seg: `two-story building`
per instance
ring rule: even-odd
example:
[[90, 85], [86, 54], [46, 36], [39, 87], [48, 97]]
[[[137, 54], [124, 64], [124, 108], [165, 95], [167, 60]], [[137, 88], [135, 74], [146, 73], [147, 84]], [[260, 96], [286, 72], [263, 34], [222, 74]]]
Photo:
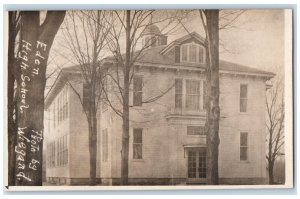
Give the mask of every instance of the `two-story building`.
[[[205, 93], [203, 88], [205, 84], [205, 56], [204, 39], [196, 33], [191, 33], [168, 44], [166, 36], [161, 34], [157, 26], [150, 26], [143, 33], [143, 45], [147, 44], [154, 35], [156, 39], [142, 52], [135, 63], [130, 93], [129, 183], [138, 185], [155, 184], [173, 184], [206, 183], [206, 136], [204, 132], [204, 127], [206, 115], [204, 108]], [[266, 81], [273, 77], [272, 73], [225, 61], [220, 61], [220, 102], [221, 114], [219, 136], [220, 134], [219, 157], [219, 175], [221, 184], [264, 184], [266, 180], [265, 141], [266, 137], [265, 120], [265, 103]], [[83, 184], [88, 182], [89, 174], [88, 134], [87, 121], [78, 97], [68, 85], [68, 81], [83, 94], [83, 86], [80, 82], [80, 71], [78, 65], [62, 70], [46, 99], [46, 108], [49, 120], [49, 130], [46, 136], [47, 158], [47, 180], [70, 184]], [[122, 119], [104, 101], [99, 111], [98, 124], [97, 178], [104, 184], [119, 184], [121, 173]], [[107, 80], [108, 94], [109, 98], [117, 109], [119, 96], [112, 74]], [[107, 57], [103, 64], [112, 72], [118, 70], [113, 57]]]

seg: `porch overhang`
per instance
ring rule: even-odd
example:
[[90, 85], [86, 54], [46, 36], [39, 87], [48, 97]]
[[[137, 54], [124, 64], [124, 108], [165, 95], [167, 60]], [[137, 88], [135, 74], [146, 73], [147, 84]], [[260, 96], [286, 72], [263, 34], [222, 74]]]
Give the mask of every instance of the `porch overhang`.
[[207, 145], [205, 144], [185, 144], [183, 145], [184, 149], [184, 158], [186, 158], [186, 152], [188, 149], [199, 148], [207, 148]]

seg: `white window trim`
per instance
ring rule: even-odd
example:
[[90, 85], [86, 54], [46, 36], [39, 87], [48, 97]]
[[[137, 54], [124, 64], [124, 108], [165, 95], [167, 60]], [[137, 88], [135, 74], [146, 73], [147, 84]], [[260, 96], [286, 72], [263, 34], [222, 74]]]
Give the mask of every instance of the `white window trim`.
[[[249, 147], [250, 149], [249, 143], [250, 135], [249, 131], [240, 131], [239, 136], [239, 161], [242, 163], [249, 163], [250, 161], [250, 155], [249, 150], [250, 152]], [[242, 145], [241, 147], [241, 142], [240, 138], [242, 133], [246, 133], [247, 135], [247, 146], [242, 146], [245, 148], [247, 148], [247, 158], [246, 160], [242, 160], [240, 159], [241, 149]]]
[[[131, 102], [132, 106], [136, 108], [143, 107], [143, 103], [144, 87], [145, 86], [144, 79], [144, 75], [138, 74], [134, 75], [134, 76], [132, 80], [132, 82], [130, 86], [131, 87], [130, 89], [132, 90], [131, 94], [132, 92], [131, 96], [132, 94], [131, 98], [132, 100]], [[141, 106], [139, 106], [133, 105], [134, 99], [134, 91], [135, 93], [134, 89], [134, 85], [133, 80], [135, 77], [139, 77], [142, 78], [142, 90], [140, 91], [136, 91], [142, 93], [142, 102]]]
[[[131, 158], [131, 160], [134, 162], [143, 162], [145, 161], [144, 156], [144, 137], [145, 133], [144, 132], [145, 128], [139, 127], [136, 127], [132, 128], [132, 136], [131, 149], [132, 147], [131, 155], [132, 153]], [[134, 158], [133, 154], [134, 150], [133, 152], [134, 148], [134, 144], [141, 144], [142, 148], [142, 158], [138, 159]], [[142, 129], [142, 142], [140, 143], [134, 143], [134, 129]]]
[[187, 101], [186, 96], [187, 98], [186, 82], [189, 81], [198, 81], [199, 83], [200, 88], [199, 99], [199, 110], [196, 111], [200, 111], [203, 110], [203, 106], [200, 106], [204, 103], [202, 102], [203, 100], [203, 91], [201, 91], [201, 85], [203, 85], [203, 81], [204, 81], [203, 79], [189, 78], [186, 79], [184, 79], [184, 84], [183, 82], [184, 86], [183, 84], [184, 88], [184, 97], [185, 95], [184, 99], [185, 101], [183, 102], [184, 106], [183, 108], [186, 110], [188, 110], [186, 106], [187, 106]]
[[[197, 53], [197, 59], [198, 63], [203, 64], [205, 63], [206, 51], [206, 50], [203, 46], [199, 45], [198, 44]], [[199, 48], [202, 48], [203, 50], [203, 62], [200, 62], [199, 55]]]
[[[185, 44], [184, 44], [180, 46], [180, 62], [191, 63], [197, 63], [204, 64], [205, 62], [205, 57], [206, 51], [204, 47], [194, 42], [189, 43]], [[190, 61], [189, 58], [189, 53], [190, 45], [194, 45], [198, 46], [196, 48], [196, 62]], [[182, 59], [183, 55], [183, 47], [186, 46], [187, 46], [187, 59], [186, 61]], [[199, 48], [202, 48], [203, 50], [203, 62], [200, 62], [199, 53]]]
[[[175, 77], [174, 81], [174, 83], [176, 79], [181, 79], [182, 81], [182, 105], [181, 109], [183, 110], [187, 110], [186, 105], [187, 105], [186, 102], [187, 91], [186, 90], [186, 81], [190, 80], [195, 81], [199, 81], [200, 87], [200, 94], [199, 107], [199, 111], [201, 111], [205, 110], [204, 103], [204, 81], [205, 81], [204, 79], [190, 78], [179, 77]], [[176, 94], [174, 89], [174, 99]], [[175, 107], [175, 100], [174, 102], [174, 109]]]
[[[249, 102], [249, 84], [247, 83], [240, 83], [239, 86], [239, 97], [238, 95], [239, 99], [239, 108], [238, 106], [239, 110], [239, 113], [242, 114], [247, 115], [249, 111], [248, 100]], [[241, 85], [246, 85], [247, 87], [247, 98], [244, 98], [242, 99], [246, 99], [247, 103], [246, 106], [246, 110], [245, 112], [241, 112], [240, 106], [241, 106], [240, 102], [242, 98], [241, 97], [240, 98], [241, 90]]]

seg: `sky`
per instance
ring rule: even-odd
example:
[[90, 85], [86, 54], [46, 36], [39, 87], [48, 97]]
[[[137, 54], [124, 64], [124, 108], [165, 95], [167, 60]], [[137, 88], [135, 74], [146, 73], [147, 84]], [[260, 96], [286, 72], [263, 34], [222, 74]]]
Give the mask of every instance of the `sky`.
[[[241, 15], [237, 19], [234, 23], [235, 27], [220, 31], [220, 59], [221, 59], [248, 66], [278, 73], [278, 68], [283, 69], [284, 63], [284, 10], [274, 9], [270, 10], [247, 10]], [[57, 35], [51, 50], [50, 57], [49, 74], [58, 63], [61, 67], [73, 65], [70, 61], [65, 49], [61, 47], [64, 40], [60, 29]], [[195, 31], [204, 36], [200, 18], [197, 12], [193, 15], [192, 15], [183, 22], [185, 28], [183, 28], [175, 34], [168, 35], [168, 43], [169, 43], [178, 38], [187, 34], [187, 31], [191, 32]]]
[[[284, 10], [276, 10], [247, 10], [241, 15], [237, 19], [234, 24], [236, 27], [220, 31], [220, 43], [223, 43], [220, 47], [220, 58], [232, 62], [250, 66], [250, 67], [259, 68], [272, 71], [274, 67], [282, 67], [284, 63]], [[195, 31], [203, 34], [200, 18], [196, 16], [190, 18], [186, 24], [188, 31]], [[173, 36], [168, 39], [173, 40], [175, 36]], [[186, 35], [186, 32], [182, 33]]]
[[273, 70], [274, 67], [283, 67], [284, 61], [284, 14], [283, 10], [249, 10], [240, 16], [239, 22], [241, 26], [241, 29], [223, 31], [220, 36], [224, 41], [225, 45], [227, 45], [229, 50], [231, 50], [235, 53], [223, 53], [220, 57], [234, 62], [235, 62], [255, 67], [269, 70]]

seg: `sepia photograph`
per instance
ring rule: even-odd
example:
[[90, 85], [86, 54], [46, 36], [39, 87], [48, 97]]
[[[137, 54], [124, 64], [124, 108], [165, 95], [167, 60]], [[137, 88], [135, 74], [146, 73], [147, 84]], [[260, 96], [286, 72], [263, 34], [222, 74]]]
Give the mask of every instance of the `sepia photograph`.
[[292, 88], [293, 84], [292, 9], [166, 9], [100, 10], [10, 10], [6, 12], [6, 48], [5, 83], [6, 95], [4, 115], [7, 119], [3, 145], [5, 154], [5, 191], [11, 191], [45, 188], [51, 190], [79, 190], [144, 189], [163, 189], [274, 188], [293, 188], [293, 107]]

